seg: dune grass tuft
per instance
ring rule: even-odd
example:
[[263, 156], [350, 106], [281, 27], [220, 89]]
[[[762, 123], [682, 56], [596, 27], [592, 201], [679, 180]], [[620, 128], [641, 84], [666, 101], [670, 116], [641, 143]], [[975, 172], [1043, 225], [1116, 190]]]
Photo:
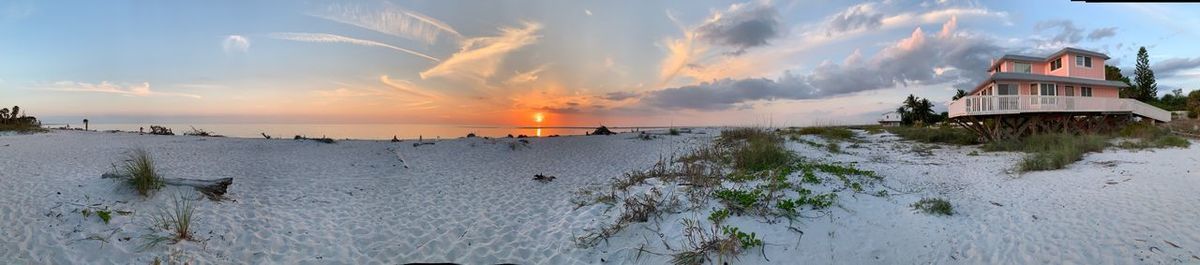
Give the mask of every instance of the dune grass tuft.
[[983, 149], [989, 151], [1017, 151], [1029, 153], [1020, 164], [1019, 169], [1023, 171], [1032, 171], [1060, 169], [1081, 159], [1085, 153], [1102, 151], [1107, 145], [1107, 138], [1099, 135], [1077, 135], [1061, 133], [1057, 134], [1048, 134], [1036, 135], [1017, 139], [993, 142], [984, 145]]
[[164, 228], [171, 232], [174, 240], [190, 240], [192, 237], [191, 227], [195, 210], [194, 200], [178, 195], [173, 198], [173, 208], [169, 209], [161, 209], [155, 220]]
[[157, 173], [154, 162], [150, 154], [145, 149], [133, 149], [119, 168], [118, 167], [119, 174], [129, 176], [127, 183], [142, 196], [148, 196], [154, 191], [160, 188], [164, 185], [162, 177]]
[[933, 214], [944, 215], [948, 216], [953, 215], [954, 211], [951, 203], [944, 199], [938, 198], [925, 198], [911, 205], [915, 209], [919, 210], [928, 214]]

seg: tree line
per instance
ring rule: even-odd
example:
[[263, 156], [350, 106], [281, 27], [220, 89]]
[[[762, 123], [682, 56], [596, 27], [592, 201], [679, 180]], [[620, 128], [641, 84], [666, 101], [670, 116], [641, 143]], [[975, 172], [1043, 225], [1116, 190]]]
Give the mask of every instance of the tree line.
[[1128, 87], [1120, 90], [1120, 98], [1132, 98], [1169, 111], [1189, 111], [1188, 116], [1194, 118], [1200, 116], [1200, 90], [1194, 90], [1184, 96], [1183, 89], [1175, 89], [1159, 98], [1156, 78], [1154, 72], [1150, 67], [1148, 52], [1145, 47], [1139, 47], [1132, 80], [1128, 77], [1123, 75], [1120, 68], [1105, 64], [1105, 80], [1124, 82]]

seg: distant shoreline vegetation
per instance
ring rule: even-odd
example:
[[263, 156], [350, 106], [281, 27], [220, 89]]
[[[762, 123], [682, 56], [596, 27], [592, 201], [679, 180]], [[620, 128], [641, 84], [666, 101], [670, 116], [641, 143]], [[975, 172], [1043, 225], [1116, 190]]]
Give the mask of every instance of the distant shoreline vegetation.
[[0, 108], [0, 132], [11, 131], [19, 133], [27, 133], [42, 132], [47, 131], [41, 127], [41, 122], [35, 117], [26, 115], [19, 106], [13, 106], [11, 109], [7, 108]]

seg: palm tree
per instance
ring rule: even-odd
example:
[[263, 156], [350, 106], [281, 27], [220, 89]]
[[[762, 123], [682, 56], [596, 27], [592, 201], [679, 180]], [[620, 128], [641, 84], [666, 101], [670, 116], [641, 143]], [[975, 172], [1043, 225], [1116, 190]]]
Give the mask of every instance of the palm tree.
[[969, 95], [966, 92], [966, 91], [959, 89], [956, 93], [952, 98], [952, 100], [957, 100], [967, 96]]
[[6, 123], [7, 119], [8, 119], [9, 109], [5, 108], [1, 108], [3, 109], [0, 109], [0, 123]]

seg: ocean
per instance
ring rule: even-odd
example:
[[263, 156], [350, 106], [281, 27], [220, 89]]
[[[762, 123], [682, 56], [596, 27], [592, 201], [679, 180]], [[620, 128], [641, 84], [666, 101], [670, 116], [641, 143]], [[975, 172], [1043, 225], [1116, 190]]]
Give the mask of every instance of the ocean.
[[[384, 140], [396, 137], [402, 139], [415, 139], [422, 138], [429, 139], [466, 137], [470, 132], [480, 137], [504, 137], [510, 134], [514, 136], [523, 135], [534, 137], [545, 137], [555, 135], [581, 135], [592, 131], [595, 127], [564, 127], [560, 126], [534, 127], [500, 126], [445, 125], [429, 124], [263, 124], [247, 123], [225, 124], [208, 123], [186, 124], [170, 123], [164, 124], [92, 123], [88, 129], [100, 131], [116, 130], [137, 132], [141, 128], [148, 132], [150, 125], [157, 125], [169, 128], [176, 134], [190, 132], [194, 128], [229, 137], [260, 138], [264, 134], [277, 138], [291, 138], [297, 135], [308, 137], [327, 137], [335, 139], [365, 139]], [[611, 130], [620, 132], [669, 128], [664, 126], [650, 126], [648, 127], [610, 127]], [[47, 127], [60, 127], [63, 125], [47, 125]], [[77, 127], [81, 124], [72, 124], [72, 127]]]

